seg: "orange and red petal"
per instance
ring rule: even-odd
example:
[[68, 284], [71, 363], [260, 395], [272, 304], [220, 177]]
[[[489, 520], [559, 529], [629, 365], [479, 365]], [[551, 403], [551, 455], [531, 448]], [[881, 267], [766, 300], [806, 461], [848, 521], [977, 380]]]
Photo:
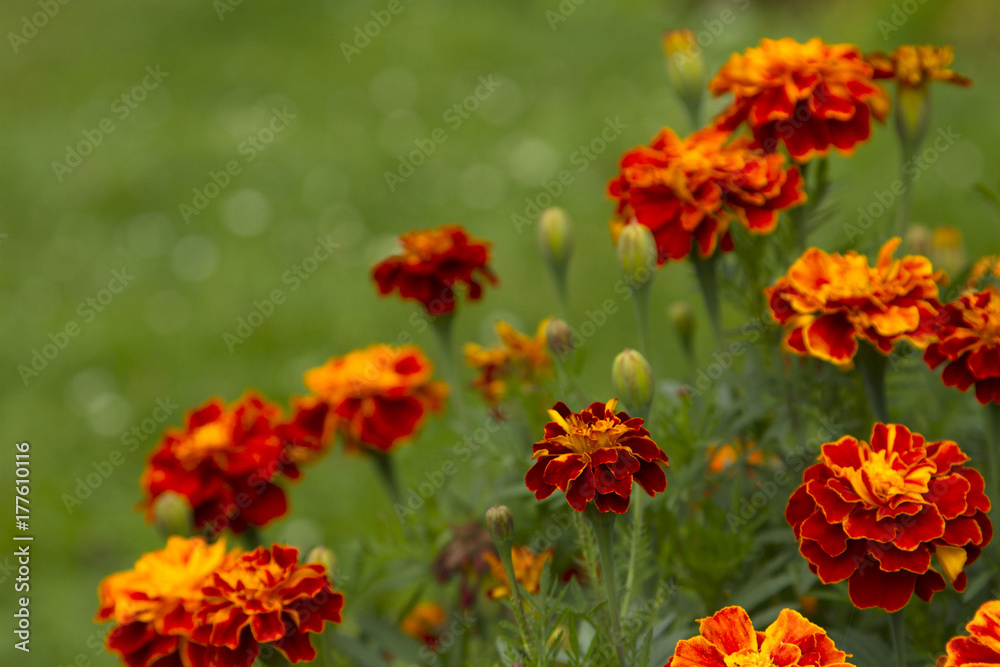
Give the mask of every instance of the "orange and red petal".
[[857, 571], [850, 578], [848, 582], [849, 597], [854, 605], [860, 609], [878, 607], [890, 612], [898, 611], [906, 605], [914, 593], [918, 575], [908, 571], [888, 572], [881, 571], [877, 563], [870, 556], [859, 564]]

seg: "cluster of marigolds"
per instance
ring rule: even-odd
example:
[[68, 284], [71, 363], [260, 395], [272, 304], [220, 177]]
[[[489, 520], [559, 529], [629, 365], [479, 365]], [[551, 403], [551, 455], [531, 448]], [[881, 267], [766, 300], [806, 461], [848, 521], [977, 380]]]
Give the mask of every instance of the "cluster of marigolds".
[[[97, 620], [114, 622], [106, 647], [130, 667], [248, 666], [275, 650], [294, 663], [315, 659], [312, 634], [341, 621], [345, 597], [333, 589], [332, 558], [321, 548], [301, 562], [296, 549], [279, 545], [227, 550], [223, 533], [246, 534], [284, 515], [289, 510], [283, 487], [341, 439], [347, 449], [371, 458], [390, 478], [393, 452], [412, 438], [462, 387], [435, 379], [430, 359], [416, 346], [375, 345], [340, 356], [304, 373], [306, 392], [286, 410], [251, 392], [231, 404], [215, 398], [189, 412], [183, 427], [168, 430], [151, 453], [141, 483], [147, 520], [159, 520], [180, 504], [202, 537], [171, 536], [163, 550], [143, 555], [132, 570], [112, 575], [100, 585]], [[783, 39], [764, 42], [730, 58], [706, 87], [715, 96], [731, 94], [732, 102], [706, 126], [683, 138], [666, 127], [648, 144], [627, 151], [607, 189], [616, 206], [611, 228], [625, 270], [689, 258], [697, 265], [733, 248], [732, 221], [761, 236], [776, 230], [780, 212], [807, 202], [806, 166], [834, 151], [850, 156], [890, 112], [892, 98], [880, 79], [896, 81], [897, 121], [904, 145], [919, 146], [930, 81], [970, 84], [950, 69], [951, 48], [902, 46], [891, 54], [864, 54], [854, 45]], [[812, 572], [826, 585], [846, 580], [855, 607], [901, 610], [914, 594], [926, 601], [947, 586], [964, 591], [967, 567], [993, 538], [984, 478], [954, 441], [929, 441], [901, 424], [890, 423], [872, 395], [877, 419], [866, 442], [848, 435], [826, 444], [787, 504], [785, 516]], [[877, 361], [904, 343], [919, 349], [931, 370], [943, 365], [944, 384], [974, 391], [980, 404], [1000, 403], [1000, 293], [993, 283], [1000, 265], [995, 257], [977, 263], [964, 290], [950, 304], [939, 301], [946, 276], [921, 255], [893, 258], [901, 238], [890, 238], [873, 261], [853, 251], [841, 255], [809, 247], [765, 293], [774, 319], [783, 326], [786, 351], [866, 372], [866, 386], [880, 392]], [[668, 460], [639, 417], [619, 409], [618, 402], [648, 419], [650, 370], [642, 355], [629, 351], [616, 366], [616, 398], [574, 410], [561, 401], [553, 405], [524, 481], [539, 502], [557, 491], [593, 524], [614, 602], [613, 572], [602, 539], [612, 516], [628, 511], [635, 481], [650, 497], [666, 491]], [[490, 265], [491, 245], [452, 225], [401, 235], [402, 252], [374, 266], [372, 278], [381, 292], [420, 302], [445, 341], [458, 302], [479, 300], [485, 286], [499, 283]], [[668, 666], [847, 666], [848, 654], [837, 649], [824, 630], [788, 608], [764, 631], [755, 630], [741, 607], [727, 607], [700, 621], [700, 634], [677, 644]], [[498, 347], [465, 346], [465, 361], [477, 374], [472, 386], [492, 409], [514, 392], [529, 392], [551, 377], [573, 345], [564, 321], [548, 318], [530, 336], [500, 322]], [[538, 554], [510, 540], [510, 518], [500, 509], [489, 522], [496, 549], [478, 525], [462, 543], [494, 574], [489, 596], [501, 599], [535, 591], [550, 552]], [[943, 666], [1000, 664], [1000, 600], [982, 605], [967, 626], [969, 634], [948, 641]], [[664, 39], [670, 74], [695, 119], [704, 82], [691, 32], [675, 30]], [[538, 223], [544, 250], [559, 279], [564, 277], [571, 232], [565, 214], [550, 208]], [[403, 630], [432, 646], [444, 611], [432, 603], [419, 603], [403, 622]], [[717, 470], [742, 454], [729, 447], [712, 453]], [[617, 615], [611, 611], [611, 644], [621, 639]]]

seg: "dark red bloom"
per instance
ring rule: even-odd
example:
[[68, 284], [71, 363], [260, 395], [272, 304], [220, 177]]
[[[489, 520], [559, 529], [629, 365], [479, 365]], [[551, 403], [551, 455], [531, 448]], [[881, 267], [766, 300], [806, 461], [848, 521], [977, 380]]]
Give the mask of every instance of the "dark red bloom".
[[[870, 444], [848, 436], [822, 446], [820, 462], [805, 470], [804, 483], [790, 497], [785, 514], [811, 570], [826, 584], [847, 580], [850, 598], [857, 608], [879, 607], [891, 612], [905, 607], [914, 592], [925, 601], [946, 587], [945, 576], [958, 592], [966, 589], [965, 565], [974, 561], [992, 538], [993, 530], [987, 514], [991, 505], [984, 492], [984, 480], [978, 472], [963, 465], [969, 459], [952, 440], [926, 443], [923, 437], [898, 424], [875, 424]], [[940, 571], [931, 564], [935, 559]]]
[[459, 225], [447, 225], [435, 229], [409, 232], [401, 236], [402, 254], [389, 257], [375, 266], [372, 274], [381, 294], [385, 295], [398, 290], [402, 298], [419, 301], [431, 316], [451, 312], [454, 308], [456, 299], [454, 289], [456, 285], [466, 284], [470, 301], [481, 297], [483, 279], [494, 285], [499, 282], [488, 265], [491, 243], [471, 238]]
[[600, 512], [624, 513], [628, 509], [634, 479], [651, 497], [666, 489], [666, 478], [663, 468], [668, 465], [668, 458], [650, 438], [641, 418], [632, 418], [623, 411], [615, 413], [617, 398], [606, 403], [595, 402], [579, 413], [573, 413], [563, 402], [558, 402], [548, 414], [555, 420], [546, 424], [544, 439], [533, 446], [535, 463], [526, 476], [526, 485], [540, 501], [552, 494], [557, 488], [565, 492], [567, 502], [577, 511], [584, 511], [591, 500]]
[[936, 321], [937, 341], [927, 346], [923, 358], [932, 370], [947, 362], [941, 378], [947, 386], [954, 386], [964, 392], [975, 384], [976, 399], [983, 405], [993, 402], [1000, 403], [1000, 292], [993, 285], [982, 291], [965, 294], [955, 301], [947, 304], [942, 308]]

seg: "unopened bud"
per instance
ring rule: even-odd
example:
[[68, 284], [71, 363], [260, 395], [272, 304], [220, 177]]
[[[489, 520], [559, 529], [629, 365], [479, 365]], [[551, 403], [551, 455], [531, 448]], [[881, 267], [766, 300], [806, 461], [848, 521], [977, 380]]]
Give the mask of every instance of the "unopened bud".
[[569, 217], [563, 209], [558, 207], [551, 207], [544, 210], [538, 219], [537, 228], [538, 239], [541, 251], [546, 260], [557, 270], [564, 270], [569, 260], [573, 247], [573, 231]]
[[487, 528], [498, 550], [501, 554], [510, 553], [513, 542], [513, 519], [510, 511], [505, 505], [491, 507], [486, 513], [486, 520]]
[[185, 537], [190, 536], [192, 524], [192, 509], [187, 499], [183, 496], [172, 491], [166, 491], [156, 498], [153, 508], [155, 526], [165, 538], [176, 535]]
[[636, 222], [631, 222], [622, 229], [617, 241], [617, 254], [621, 268], [626, 279], [636, 286], [643, 285], [650, 281], [657, 266], [657, 253], [656, 242], [650, 229]]
[[684, 28], [665, 32], [662, 42], [668, 75], [679, 97], [689, 109], [693, 117], [697, 117], [703, 91], [706, 85], [705, 76], [705, 67], [701, 48], [697, 41], [694, 33], [690, 29]]
[[545, 335], [549, 352], [557, 359], [564, 359], [572, 353], [574, 348], [572, 338], [572, 333], [565, 321], [557, 318], [553, 318], [546, 324], [545, 331]]
[[906, 251], [910, 254], [928, 256], [931, 254], [933, 245], [931, 229], [921, 224], [914, 224], [907, 229], [905, 236]]
[[613, 362], [612, 375], [613, 385], [617, 393], [632, 410], [645, 413], [651, 404], [653, 396], [653, 375], [650, 365], [643, 355], [634, 350], [626, 349], [617, 356]]
[[668, 318], [677, 332], [685, 351], [690, 354], [692, 350], [694, 328], [695, 326], [694, 311], [690, 304], [686, 301], [676, 301], [668, 308]]
[[335, 554], [328, 548], [324, 546], [316, 546], [306, 555], [305, 563], [317, 563], [322, 565], [326, 569], [330, 581], [333, 582], [336, 576], [337, 562]]

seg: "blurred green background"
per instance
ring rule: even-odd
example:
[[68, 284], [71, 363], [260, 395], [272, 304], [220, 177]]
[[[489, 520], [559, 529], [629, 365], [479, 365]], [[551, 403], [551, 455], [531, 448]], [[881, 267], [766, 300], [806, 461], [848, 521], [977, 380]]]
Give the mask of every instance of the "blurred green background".
[[[553, 200], [576, 220], [577, 248], [570, 271], [572, 326], [579, 327], [613, 292], [619, 276], [606, 224], [612, 209], [603, 189], [622, 151], [650, 139], [663, 124], [688, 133], [686, 115], [667, 84], [660, 45], [663, 30], [686, 26], [703, 33], [708, 70], [766, 36], [856, 42], [866, 51], [915, 42], [954, 43], [957, 69], [976, 81], [970, 90], [936, 85], [931, 132], [950, 125], [961, 137], [916, 182], [913, 221], [959, 227], [973, 255], [1000, 249], [997, 211], [971, 187], [998, 181], [997, 4], [991, 0], [960, 2], [663, 2], [398, 0], [398, 14], [385, 14], [389, 1], [316, 0], [288, 3], [177, 0], [169, 3], [54, 1], [38, 30], [24, 27], [48, 4], [12, 0], [0, 4], [4, 41], [0, 49], [0, 325], [4, 377], [0, 389], [3, 526], [0, 530], [0, 628], [12, 628], [13, 443], [31, 442], [32, 653], [14, 652], [11, 631], [0, 634], [0, 664], [69, 665], [81, 655], [95, 666], [116, 664], [97, 647], [102, 629], [92, 624], [98, 581], [163, 543], [135, 510], [145, 455], [163, 426], [180, 424], [184, 410], [218, 394], [231, 401], [250, 386], [281, 402], [303, 391], [301, 373], [331, 356], [409, 332], [438, 359], [431, 333], [412, 326], [413, 305], [377, 297], [367, 274], [403, 231], [457, 221], [495, 244], [494, 266], [502, 285], [458, 314], [456, 340], [489, 342], [497, 316], [529, 331], [554, 310], [553, 293], [531, 229], [512, 224], [564, 169], [574, 180]], [[334, 550], [361, 531], [393, 530], [391, 509], [367, 461], [345, 458], [338, 450], [290, 490], [294, 517], [316, 519]], [[830, 160], [840, 214], [814, 237], [815, 243], [832, 250], [849, 245], [842, 228], [897, 178], [898, 150], [890, 122], [850, 160]], [[690, 268], [684, 263], [663, 269], [653, 291], [654, 363], [659, 369], [681, 368], [679, 345], [667, 322], [666, 306], [688, 297], [706, 325]], [[606, 394], [610, 360], [634, 338], [633, 317], [625, 305], [588, 342], [584, 385], [596, 394]], [[451, 445], [432, 428], [399, 454], [404, 485], [439, 465], [437, 454]], [[246, 341], [229, 349], [223, 337], [277, 288], [286, 298]], [[389, 188], [385, 176], [440, 127], [445, 138], [408, 179]], [[71, 512], [63, 501], [117, 449], [125, 459]], [[36, 376], [18, 372], [72, 321], [80, 328]], [[158, 400], [178, 406], [134, 452], [122, 436], [157, 415]], [[182, 211], [233, 160], [239, 169], [196, 216]], [[290, 277], [323, 238], [340, 246], [305, 279]], [[593, 159], [577, 151], [600, 136], [609, 118], [625, 128]], [[481, 77], [500, 83], [463, 118], [449, 111], [475, 93]], [[82, 142], [97, 144], [69, 170], [53, 167]], [[366, 45], [355, 32], [373, 20], [392, 17]], [[113, 270], [135, 277], [108, 301]], [[264, 530], [267, 539], [281, 538], [287, 519]], [[276, 108], [286, 118], [267, 133]], [[717, 21], [726, 9], [736, 18], [727, 26]], [[860, 238], [854, 244], [872, 246], [882, 239]]]

